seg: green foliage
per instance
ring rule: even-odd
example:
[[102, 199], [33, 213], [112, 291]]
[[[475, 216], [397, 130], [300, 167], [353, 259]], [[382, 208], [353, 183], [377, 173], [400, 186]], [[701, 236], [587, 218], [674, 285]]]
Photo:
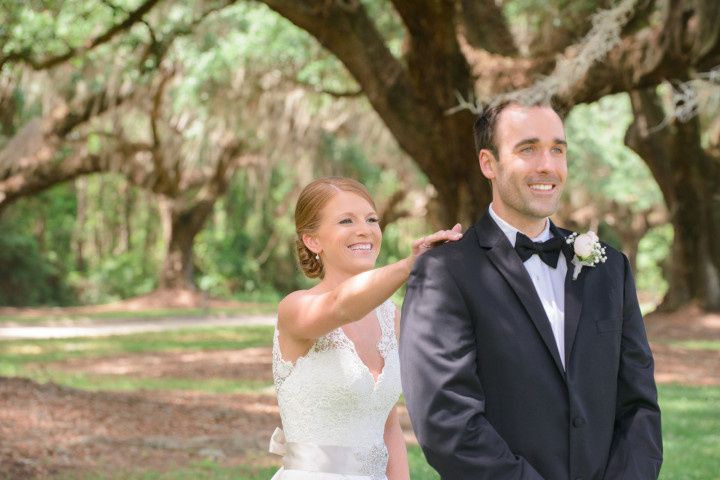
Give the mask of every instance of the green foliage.
[[379, 182], [382, 170], [379, 166], [369, 163], [364, 148], [353, 139], [340, 139], [333, 135], [325, 134], [321, 139], [318, 149], [318, 154], [320, 165], [316, 172], [316, 176], [331, 175], [344, 176], [361, 180], [372, 193]]
[[217, 204], [214, 218], [197, 240], [195, 249], [199, 271], [199, 285], [214, 295], [229, 296], [239, 294], [248, 299], [272, 299], [278, 297], [272, 293], [294, 290], [300, 281], [290, 240], [294, 235], [294, 225], [290, 216], [293, 212], [290, 208], [294, 200], [290, 195], [294, 180], [287, 168], [279, 167], [268, 172], [267, 185], [253, 183], [251, 172], [242, 171], [237, 174], [225, 199]]
[[75, 200], [72, 189], [61, 186], [17, 203], [13, 209], [0, 217], [0, 267], [0, 305], [66, 305], [73, 302], [74, 294], [66, 277], [68, 271], [71, 267], [65, 254], [69, 248], [70, 236], [67, 227], [73, 223]]
[[640, 241], [637, 260], [638, 272], [636, 283], [638, 290], [652, 293], [655, 297], [656, 302], [659, 302], [664, 296], [668, 288], [668, 283], [664, 273], [664, 266], [670, 253], [673, 239], [673, 230], [672, 225], [666, 224], [650, 230]]
[[569, 175], [567, 190], [582, 189], [589, 191], [592, 196], [599, 199], [612, 200], [628, 205], [635, 211], [647, 209], [662, 202], [662, 195], [647, 166], [633, 151], [624, 145], [624, 136], [628, 126], [633, 119], [629, 99], [625, 93], [606, 97], [595, 103], [578, 105], [569, 114], [565, 122], [565, 127], [569, 145], [568, 151]]
[[[195, 242], [196, 285], [213, 296], [274, 301], [289, 291], [314, 284], [303, 277], [295, 263], [293, 207], [300, 189], [311, 177], [333, 174], [354, 177], [366, 183], [380, 208], [397, 190], [423, 187], [426, 182], [392, 141], [365, 141], [363, 128], [352, 121], [330, 129], [317, 119], [339, 104], [337, 98], [312, 92], [324, 90], [351, 91], [358, 87], [343, 65], [314, 38], [259, 2], [235, 2], [192, 24], [211, 4], [198, 0], [183, 2], [160, 2], [141, 22], [99, 47], [79, 55], [62, 68], [15, 83], [16, 127], [46, 111], [50, 94], [39, 94], [47, 86], [57, 90], [55, 100], [69, 101], [109, 84], [157, 85], [158, 59], [153, 56], [172, 35], [179, 34], [163, 59], [175, 72], [162, 107], [174, 132], [159, 132], [167, 139], [175, 137], [183, 146], [168, 154], [188, 157], [186, 168], [202, 167], [217, 138], [209, 134], [217, 130], [236, 134], [250, 154], [262, 158], [261, 165], [245, 167], [235, 175], [227, 195], [217, 203], [212, 217]], [[101, 303], [142, 294], [155, 288], [164, 251], [162, 227], [154, 196], [131, 187], [119, 176], [104, 175], [86, 178], [83, 193], [70, 186], [12, 205], [3, 215], [3, 224], [10, 233], [3, 262], [17, 270], [9, 293], [0, 294], [0, 304], [73, 303]], [[611, 97], [593, 105], [576, 107], [566, 123], [571, 147], [571, 189], [585, 189], [596, 198], [613, 199], [639, 209], [662, 201], [644, 164], [622, 146], [622, 135], [631, 115], [626, 97]], [[38, 60], [82, 46], [124, 18], [141, 0], [93, 1], [84, 2], [6, 2], [0, 12], [0, 43], [3, 53], [20, 52]], [[149, 120], [141, 100], [110, 121], [94, 123], [79, 135], [88, 151], [99, 155], [107, 150], [117, 129], [133, 141], [150, 142]], [[562, 10], [572, 22], [607, 2], [513, 0], [502, 5], [514, 26], [536, 17], [538, 26]], [[386, 227], [378, 266], [406, 256], [412, 239], [429, 232], [425, 219], [402, 219]], [[289, 139], [287, 150], [274, 149], [287, 136], [274, 123], [283, 121], [283, 101], [270, 106], [267, 99], [304, 88], [302, 101], [313, 130]], [[389, 0], [362, 0], [362, 4], [394, 54], [400, 56], [405, 29]], [[641, 252], [641, 268], [654, 272], [638, 283], [651, 288], [658, 283], [659, 244], [651, 243], [650, 257]], [[344, 99], [340, 105], [355, 117], [365, 118], [371, 109], [367, 102]], [[20, 67], [5, 65], [2, 75], [21, 74]], [[79, 200], [86, 202], [83, 219], [76, 213]], [[614, 242], [612, 228], [602, 237]], [[151, 95], [151, 90], [141, 89], [139, 97]], [[44, 225], [42, 235], [34, 231], [37, 224]]]
[[[565, 121], [566, 133], [569, 145], [568, 154], [568, 181], [566, 187], [566, 200], [577, 208], [589, 204], [595, 206], [600, 221], [599, 236], [607, 243], [620, 250], [624, 247], [615, 226], [605, 223], [604, 218], [610, 215], [618, 227], [633, 221], [632, 216], [644, 212], [661, 210], [663, 203], [663, 198], [659, 188], [645, 162], [634, 152], [624, 145], [624, 135], [632, 119], [632, 112], [627, 94], [606, 96], [594, 104], [578, 105], [572, 110]], [[640, 240], [637, 257], [637, 289], [651, 296], [653, 305], [659, 303], [667, 289], [662, 266], [669, 253], [672, 237], [672, 227], [668, 224], [651, 230]], [[582, 198], [585, 203], [578, 205], [573, 204], [576, 198]]]
[[63, 281], [61, 270], [57, 264], [42, 254], [36, 240], [33, 236], [12, 231], [9, 227], [0, 222], [0, 229], [3, 233], [0, 237], [0, 271], [4, 272], [0, 276], [0, 305], [20, 306], [29, 305], [56, 304], [67, 304], [71, 298], [71, 293]]
[[112, 2], [82, 2], [5, 0], [0, 18], [3, 26], [0, 34], [7, 38], [2, 47], [3, 53], [20, 52], [31, 55], [34, 59], [43, 59], [51, 56], [64, 54], [71, 48], [77, 48], [83, 46], [87, 40], [125, 19], [128, 12], [140, 5], [141, 0], [117, 0]]
[[75, 271], [69, 276], [69, 280], [79, 287], [80, 294], [78, 299], [83, 303], [90, 304], [105, 303], [144, 294], [153, 290], [157, 284], [155, 268], [151, 268], [137, 252], [125, 252], [104, 258], [90, 271], [83, 273]]

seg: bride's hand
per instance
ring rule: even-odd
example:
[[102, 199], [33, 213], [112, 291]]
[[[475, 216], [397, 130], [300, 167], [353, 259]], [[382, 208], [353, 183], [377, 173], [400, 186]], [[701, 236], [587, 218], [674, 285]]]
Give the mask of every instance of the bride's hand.
[[413, 263], [416, 258], [426, 251], [435, 246], [446, 242], [459, 240], [462, 236], [462, 229], [461, 224], [457, 223], [451, 230], [441, 230], [427, 236], [414, 241], [412, 245], [412, 252], [411, 256]]

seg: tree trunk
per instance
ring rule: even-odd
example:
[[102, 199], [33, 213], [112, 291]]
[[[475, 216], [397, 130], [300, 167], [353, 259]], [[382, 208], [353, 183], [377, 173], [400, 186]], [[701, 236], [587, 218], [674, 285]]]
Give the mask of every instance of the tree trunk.
[[685, 123], [675, 120], [670, 122], [663, 128], [656, 128], [666, 118], [660, 99], [654, 89], [630, 92], [631, 100], [635, 117], [626, 134], [626, 144], [638, 153], [649, 166], [662, 191], [674, 230], [674, 240], [670, 258], [668, 277], [669, 289], [661, 307], [672, 310], [685, 303], [695, 301], [707, 310], [720, 311], [720, 250], [717, 239], [720, 234], [720, 196], [720, 163], [702, 149], [700, 125], [697, 116]]
[[129, 252], [131, 249], [132, 230], [131, 232], [131, 213], [133, 209], [133, 192], [129, 183], [126, 179], [123, 179], [119, 189], [119, 196], [122, 201], [117, 204], [118, 213], [117, 211], [118, 218], [116, 228], [116, 234], [117, 242], [112, 253], [117, 255]]
[[165, 257], [161, 268], [159, 288], [164, 289], [180, 289], [195, 290], [196, 286], [193, 277], [193, 246], [195, 238], [202, 229], [205, 223], [212, 212], [215, 198], [195, 203], [189, 207], [185, 206], [183, 200], [161, 197], [159, 204], [159, 208], [164, 228], [169, 229], [166, 233], [167, 245]]
[[73, 251], [75, 258], [75, 267], [78, 272], [85, 272], [87, 268], [85, 257], [86, 254], [85, 250], [87, 215], [87, 177], [81, 177], [75, 180], [76, 203], [77, 207], [75, 224], [72, 239]]

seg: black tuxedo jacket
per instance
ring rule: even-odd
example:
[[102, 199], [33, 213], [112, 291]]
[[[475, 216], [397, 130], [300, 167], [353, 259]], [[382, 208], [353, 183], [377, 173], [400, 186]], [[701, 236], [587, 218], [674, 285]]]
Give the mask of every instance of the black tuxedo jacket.
[[[569, 267], [565, 283], [565, 371], [547, 317], [526, 269], [507, 238], [487, 214], [460, 239], [423, 253], [411, 274], [403, 306], [400, 351], [403, 390], [415, 432], [429, 463], [447, 480], [518, 479], [576, 480], [657, 479], [662, 461], [662, 444], [653, 363], [628, 261], [624, 255], [607, 246], [607, 262], [584, 268], [574, 281], [571, 246], [565, 252]], [[568, 236], [569, 232], [551, 226], [554, 235]]]

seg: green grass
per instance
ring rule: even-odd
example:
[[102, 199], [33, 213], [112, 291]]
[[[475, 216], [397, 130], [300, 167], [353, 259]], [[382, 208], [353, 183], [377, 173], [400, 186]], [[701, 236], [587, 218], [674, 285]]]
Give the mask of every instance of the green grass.
[[12, 340], [0, 341], [0, 352], [4, 364], [20, 365], [32, 362], [51, 362], [75, 358], [92, 358], [111, 357], [121, 354], [144, 353], [170, 351], [240, 349], [254, 347], [268, 346], [272, 344], [273, 326], [246, 326], [242, 327], [201, 327], [161, 332], [157, 332], [89, 338], [26, 340]]
[[[0, 375], [21, 375], [43, 381], [50, 380], [68, 386], [89, 390], [197, 390], [211, 393], [254, 392], [271, 388], [269, 382], [236, 379], [142, 378], [127, 376], [78, 374], [44, 369], [46, 363], [75, 358], [100, 358], [126, 354], [171, 351], [234, 349], [269, 346], [272, 340], [272, 327], [253, 326], [226, 328], [198, 328], [166, 332], [96, 338], [0, 341]], [[664, 462], [660, 479], [665, 480], [703, 480], [717, 477], [720, 467], [720, 387], [700, 387], [680, 385], [659, 385], [660, 404], [663, 412]], [[225, 479], [268, 480], [276, 469], [251, 464], [241, 467], [228, 467], [209, 461], [166, 472], [127, 473], [115, 478], [142, 479]], [[438, 475], [427, 464], [418, 446], [409, 446], [408, 453], [412, 480], [438, 480]], [[686, 348], [719, 349], [718, 341], [685, 341]], [[95, 480], [105, 478], [101, 476], [82, 477]]]
[[720, 470], [720, 387], [692, 387], [681, 385], [660, 385], [659, 390], [659, 398], [662, 414], [664, 449], [664, 461], [660, 478], [664, 480], [705, 480], [718, 477]]
[[210, 318], [246, 315], [273, 314], [277, 309], [277, 303], [256, 303], [241, 307], [215, 307], [206, 309], [200, 308], [157, 309], [134, 311], [116, 311], [85, 313], [51, 313], [39, 315], [0, 315], [0, 326], [9, 324], [42, 325], [57, 323], [117, 320], [121, 321], [128, 320], [180, 318]]
[[414, 480], [439, 480], [440, 477], [434, 469], [428, 464], [420, 447], [416, 445], [408, 445], [408, 460], [410, 468], [410, 477]]
[[[720, 387], [693, 387], [681, 385], [659, 385], [660, 404], [663, 414], [664, 462], [660, 476], [660, 480], [706, 480], [718, 477], [720, 470]], [[438, 480], [439, 476], [426, 462], [419, 447], [410, 444], [408, 452], [412, 480]], [[236, 477], [250, 480], [259, 480], [265, 477], [258, 476]]]
[[207, 460], [194, 463], [187, 467], [171, 470], [165, 472], [151, 471], [136, 472], [130, 471], [117, 473], [111, 476], [93, 474], [77, 476], [78, 474], [55, 476], [54, 480], [113, 480], [117, 479], [130, 480], [269, 480], [278, 468], [274, 467], [254, 467], [250, 466], [228, 467], [220, 465], [213, 461]]
[[[118, 477], [108, 477], [99, 475], [80, 477], [74, 476], [73, 479], [84, 480], [108, 480], [112, 478], [121, 478], [129, 480], [253, 480], [269, 480], [277, 470], [277, 467], [263, 467], [250, 465], [237, 467], [227, 467], [210, 460], [193, 463], [185, 468], [163, 472], [124, 472]], [[413, 480], [439, 480], [439, 475], [425, 462], [424, 457], [419, 447], [415, 446], [409, 446], [408, 451], [411, 471], [410, 475]], [[58, 480], [70, 480], [70, 477], [54, 477]]]
[[662, 341], [660, 342], [671, 346], [676, 347], [692, 350], [705, 350], [720, 351], [720, 340], [671, 340], [669, 341]]
[[265, 391], [273, 391], [273, 382], [243, 379], [223, 378], [197, 379], [177, 377], [147, 378], [140, 378], [122, 375], [101, 375], [43, 370], [31, 370], [23, 373], [23, 377], [29, 378], [41, 383], [49, 381], [68, 387], [90, 391], [136, 391], [140, 390], [173, 391], [199, 391], [207, 393], [255, 393]]
[[213, 393], [242, 393], [262, 391], [271, 387], [269, 382], [238, 379], [213, 378], [207, 379], [173, 378], [142, 378], [120, 375], [101, 375], [56, 371], [44, 367], [49, 363], [72, 359], [103, 358], [121, 355], [177, 351], [205, 351], [231, 349], [236, 350], [254, 347], [266, 347], [272, 344], [273, 327], [268, 326], [249, 326], [245, 327], [218, 327], [185, 329], [172, 331], [90, 338], [0, 341], [0, 376], [21, 376], [41, 382], [51, 381], [66, 386], [88, 390], [189, 390]]

